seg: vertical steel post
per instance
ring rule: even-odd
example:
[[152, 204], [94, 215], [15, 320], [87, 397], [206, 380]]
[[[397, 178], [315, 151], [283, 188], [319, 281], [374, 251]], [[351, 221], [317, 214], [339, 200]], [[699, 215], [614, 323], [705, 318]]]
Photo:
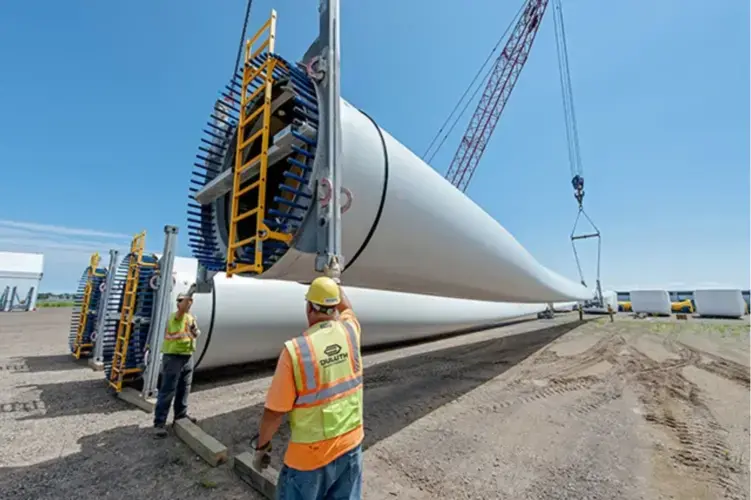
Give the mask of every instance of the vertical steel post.
[[150, 325], [150, 329], [147, 344], [147, 350], [146, 365], [143, 372], [143, 387], [141, 393], [142, 399], [153, 398], [156, 392], [161, 363], [161, 350], [168, 317], [171, 312], [173, 283], [172, 278], [178, 230], [176, 226], [164, 226], [165, 240], [163, 254], [159, 262], [159, 272], [158, 285]]
[[101, 292], [96, 324], [94, 329], [95, 335], [93, 358], [94, 363], [99, 364], [103, 364], [104, 332], [108, 316], [108, 304], [111, 294], [113, 285], [116, 277], [119, 253], [118, 250], [109, 249], [109, 262], [107, 270], [107, 276], [104, 282], [104, 290]]
[[14, 310], [15, 298], [17, 294], [17, 287], [13, 286], [11, 291], [10, 298], [9, 302], [6, 305], [6, 309], [4, 311], [9, 312]]
[[318, 227], [319, 233], [315, 269], [320, 272], [326, 271], [331, 277], [339, 277], [344, 264], [341, 252], [341, 200], [342, 180], [341, 163], [340, 78], [340, 24], [339, 20], [340, 6], [339, 0], [322, 0], [319, 4], [319, 35], [309, 52], [320, 50], [318, 55], [310, 59], [309, 69], [315, 74], [313, 78], [317, 86], [322, 118], [319, 131], [319, 144], [323, 144], [324, 161], [322, 171], [318, 178]]

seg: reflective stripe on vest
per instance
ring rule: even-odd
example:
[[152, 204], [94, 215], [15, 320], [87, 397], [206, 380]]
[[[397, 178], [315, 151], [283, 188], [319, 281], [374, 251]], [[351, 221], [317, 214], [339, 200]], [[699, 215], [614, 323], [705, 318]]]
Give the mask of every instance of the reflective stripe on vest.
[[361, 364], [356, 332], [350, 323], [340, 321], [339, 324], [344, 326], [348, 336], [349, 351], [351, 356], [353, 372], [356, 377], [343, 380], [332, 386], [317, 389], [316, 370], [315, 360], [309, 344], [305, 336], [299, 337], [292, 341], [300, 355], [299, 363], [304, 374], [304, 387], [306, 392], [296, 398], [295, 405], [307, 405], [312, 404], [319, 400], [329, 399], [349, 391], [362, 383], [361, 370]]
[[291, 360], [297, 396], [289, 416], [291, 434], [290, 442], [307, 444], [319, 442], [341, 436], [362, 426], [363, 396], [361, 362], [356, 328], [343, 321], [327, 321], [319, 324], [307, 330], [303, 335], [284, 343]]
[[186, 313], [179, 325], [177, 331], [171, 331], [175, 320], [176, 313], [172, 313], [169, 317], [164, 337], [164, 341], [162, 345], [162, 352], [166, 354], [191, 354], [195, 348], [195, 340], [190, 332], [190, 328], [195, 320], [192, 315]]

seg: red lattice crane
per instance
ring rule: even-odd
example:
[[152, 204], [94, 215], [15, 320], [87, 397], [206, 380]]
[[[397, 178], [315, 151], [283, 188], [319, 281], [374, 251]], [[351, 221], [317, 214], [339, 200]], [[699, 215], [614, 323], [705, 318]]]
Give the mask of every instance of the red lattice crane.
[[549, 0], [527, 0], [523, 8], [522, 13], [505, 46], [493, 65], [490, 75], [480, 100], [445, 177], [460, 191], [465, 191], [483, 154], [489, 140], [527, 59]]

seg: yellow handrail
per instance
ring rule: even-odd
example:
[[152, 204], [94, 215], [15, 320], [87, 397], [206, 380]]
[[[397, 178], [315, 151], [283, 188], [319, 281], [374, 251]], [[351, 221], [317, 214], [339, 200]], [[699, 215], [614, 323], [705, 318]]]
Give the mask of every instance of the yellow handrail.
[[83, 344], [83, 337], [88, 321], [89, 311], [90, 307], [91, 295], [93, 288], [93, 277], [100, 277], [104, 275], [96, 273], [100, 260], [99, 252], [95, 252], [90, 259], [90, 264], [87, 270], [87, 276], [78, 321], [76, 337], [73, 348], [73, 356], [79, 360], [85, 349], [93, 347], [92, 343]]
[[[263, 272], [263, 241], [270, 239], [287, 242], [291, 241], [291, 235], [271, 231], [265, 223], [268, 164], [268, 152], [271, 136], [270, 132], [273, 79], [273, 73], [278, 61], [272, 56], [275, 48], [276, 24], [276, 11], [272, 9], [270, 18], [251, 39], [246, 41], [241, 92], [240, 116], [238, 122], [231, 208], [231, 218], [229, 226], [229, 242], [227, 250], [226, 276], [231, 277], [235, 274], [246, 272], [259, 274]], [[255, 235], [238, 241], [238, 223], [252, 216], [256, 217]], [[258, 180], [243, 187], [242, 172], [258, 160], [260, 164]], [[252, 209], [240, 212], [240, 197], [255, 189], [257, 190], [257, 205]], [[237, 251], [249, 244], [254, 244], [254, 254], [253, 263], [238, 263]], [[259, 154], [247, 162], [243, 161], [246, 149], [251, 146], [259, 137], [261, 141]], [[263, 92], [263, 102], [259, 109], [247, 114], [248, 106]], [[257, 117], [261, 117], [261, 128], [246, 138], [246, 127], [252, 127]], [[249, 87], [258, 76], [263, 77], [263, 83], [256, 89], [251, 91]], [[253, 46], [268, 29], [268, 36], [254, 52]], [[260, 64], [255, 64], [255, 59], [266, 50], [266, 60]]]
[[116, 337], [116, 343], [112, 361], [109, 384], [117, 392], [121, 391], [125, 375], [140, 372], [138, 368], [126, 369], [127, 352], [131, 334], [136, 301], [136, 296], [141, 266], [153, 267], [156, 263], [143, 263], [143, 256], [146, 232], [144, 231], [134, 236], [130, 248], [128, 270], [123, 291], [122, 306]]

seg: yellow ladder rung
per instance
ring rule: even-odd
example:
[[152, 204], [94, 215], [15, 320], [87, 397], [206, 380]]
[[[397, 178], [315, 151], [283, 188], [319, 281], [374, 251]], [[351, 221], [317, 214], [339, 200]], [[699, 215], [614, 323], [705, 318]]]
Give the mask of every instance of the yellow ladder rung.
[[[250, 95], [246, 95], [244, 103], [246, 107], [255, 99], [266, 89], [266, 82], [264, 79], [264, 83], [258, 86]], [[247, 125], [248, 121], [247, 119], [243, 121], [243, 126]], [[273, 82], [273, 78], [271, 81]]]
[[[251, 61], [255, 60], [263, 51], [265, 49], [269, 47], [270, 47], [271, 41], [271, 37], [269, 37], [249, 56], [248, 60]], [[267, 57], [267, 61], [271, 59], [270, 54]]]
[[259, 180], [247, 186], [234, 194], [235, 197], [238, 198], [243, 195], [258, 187], [260, 184], [260, 180]]
[[[260, 76], [263, 76], [265, 81], [267, 79], [272, 69], [271, 64], [272, 58], [267, 58], [263, 63], [257, 66], [251, 64], [251, 65], [246, 66], [243, 76], [243, 87], [246, 87], [251, 84], [254, 80]], [[245, 100], [241, 100], [241, 103], [247, 103], [247, 97]], [[266, 73], [263, 73], [265, 69]]]
[[[259, 106], [256, 110], [244, 119], [243, 118], [241, 127], [244, 127], [257, 118], [261, 114], [266, 110], [266, 106], [264, 104], [263, 106]], [[255, 90], [253, 95], [260, 90], [261, 90], [265, 87], [262, 86]], [[248, 98], [248, 102], [252, 100], [252, 98]]]
[[269, 231], [268, 234], [268, 239], [270, 239], [280, 241], [287, 243], [292, 240], [292, 235], [273, 231]]
[[243, 172], [252, 166], [256, 161], [260, 161], [264, 154], [264, 152], [259, 153], [259, 154], [252, 158], [241, 166], [237, 172], [237, 173], [241, 173]]
[[254, 141], [260, 137], [261, 137], [266, 127], [262, 127], [262, 128], [253, 134], [247, 139], [239, 146], [239, 151], [243, 150]]
[[251, 237], [247, 238], [234, 243], [229, 245], [229, 249], [234, 249], [243, 246], [252, 242], [256, 239], [256, 235]]
[[256, 33], [253, 37], [246, 42], [246, 52], [245, 50], [246, 57], [246, 61], [248, 60], [247, 55], [253, 45], [267, 29], [271, 27], [272, 23], [275, 19], [275, 12], [272, 11], [272, 15]]
[[252, 272], [257, 273], [261, 273], [263, 270], [262, 266], [260, 266], [253, 264], [243, 264], [235, 267], [233, 271], [235, 273]]
[[259, 208], [255, 208], [255, 209], [249, 211], [242, 214], [240, 214], [232, 219], [234, 223], [236, 223], [248, 218], [258, 213]]

